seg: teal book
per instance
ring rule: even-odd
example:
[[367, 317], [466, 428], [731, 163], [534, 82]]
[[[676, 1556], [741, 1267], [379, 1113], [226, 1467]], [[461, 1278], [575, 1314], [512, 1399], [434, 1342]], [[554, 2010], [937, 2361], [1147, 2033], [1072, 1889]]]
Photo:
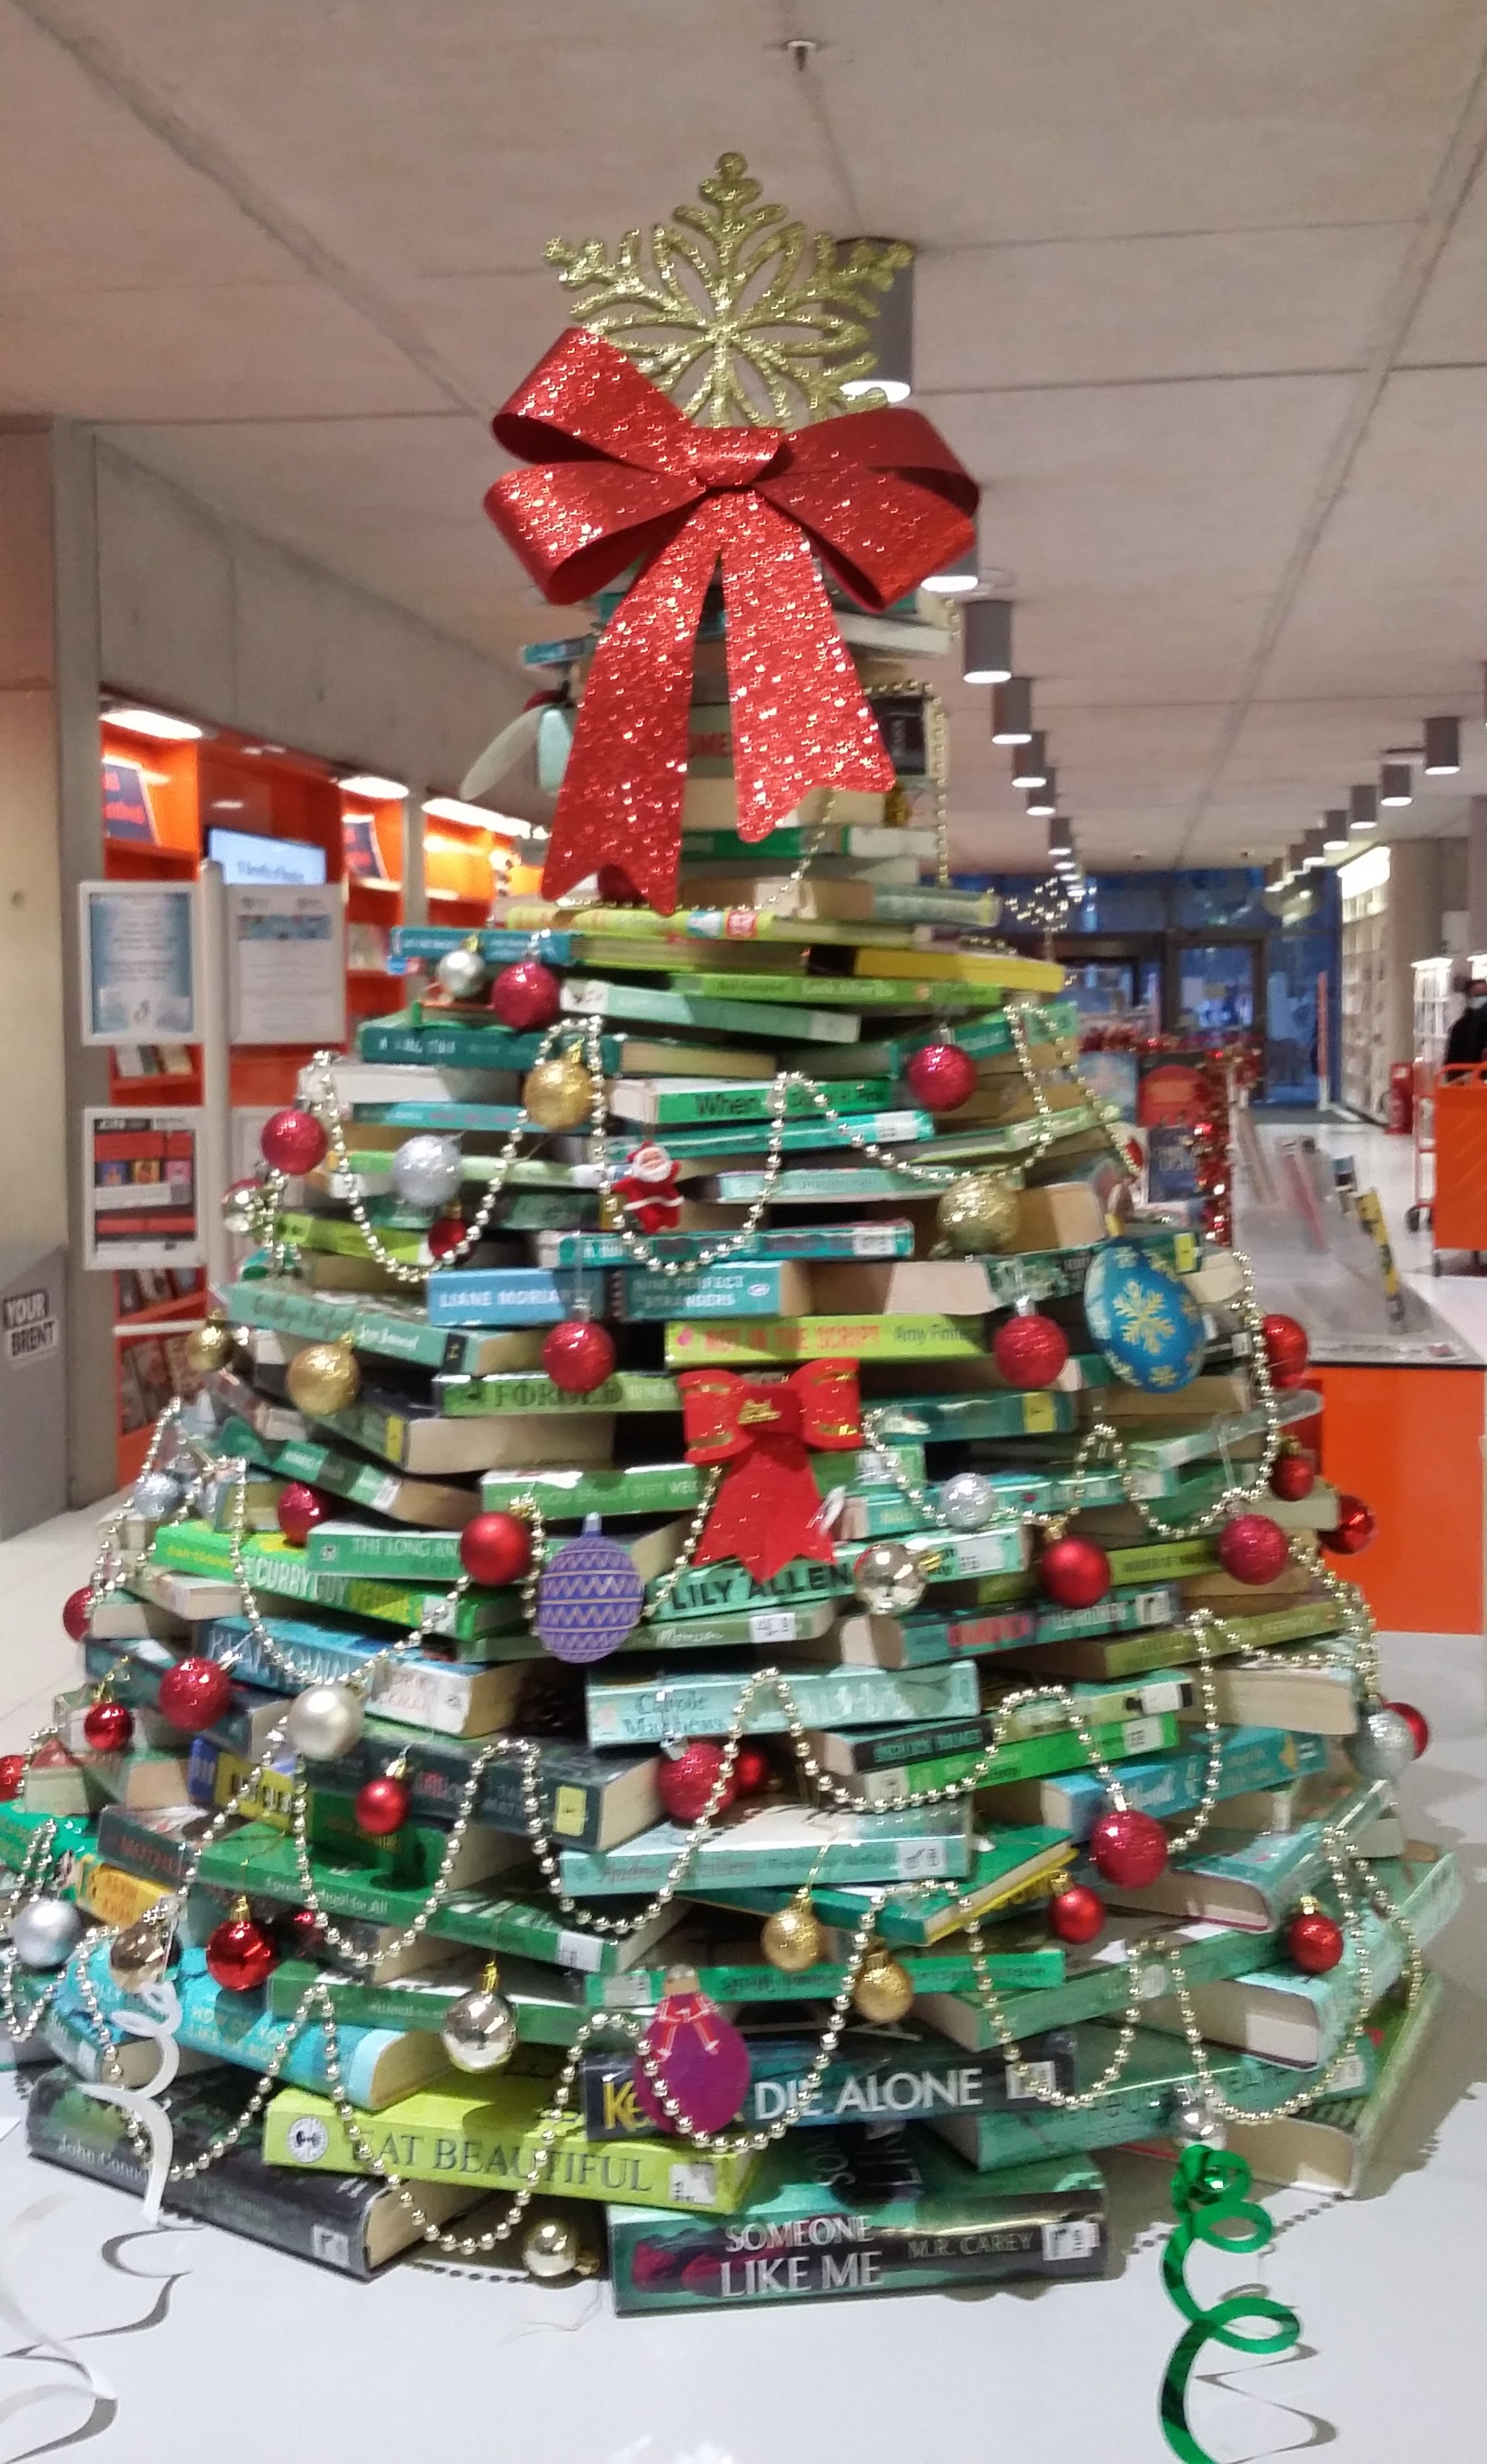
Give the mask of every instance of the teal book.
[[[664, 1997], [669, 1968], [677, 1963], [696, 1969], [702, 1991], [719, 2005], [772, 2006], [784, 2003], [829, 2003], [847, 1987], [851, 1972], [847, 1939], [828, 1928], [832, 1955], [793, 1974], [771, 1966], [762, 1949], [758, 1923], [697, 1906], [662, 1945], [663, 1963], [641, 1965], [623, 1974], [585, 1976], [578, 1987], [587, 2007], [618, 2011], [655, 2007]], [[984, 1948], [983, 1956], [994, 1990], [1003, 1994], [1054, 1989], [1062, 1981], [1067, 1962], [1063, 1947], [1049, 1940], [1043, 1924], [1035, 1919], [1024, 1928], [1010, 1927]], [[922, 1997], [968, 1993], [975, 1979], [972, 1959], [964, 1936], [950, 1936], [939, 1947], [895, 1948], [914, 1987], [917, 2005]]]
[[555, 969], [571, 964], [571, 936], [563, 931], [542, 930], [531, 932], [486, 926], [472, 934], [461, 927], [416, 924], [393, 925], [388, 935], [391, 954], [406, 959], [437, 961], [449, 952], [477, 944], [480, 956], [491, 965], [499, 966], [535, 958]]
[[[968, 1870], [949, 1887], [921, 1882], [911, 1889], [892, 1891], [876, 1912], [876, 1930], [884, 1941], [922, 1947], [937, 1944], [963, 1928], [969, 1916], [985, 1917], [1046, 1897], [1061, 1879], [1074, 1855], [1070, 1843], [1056, 1831], [1038, 1825], [1005, 1826], [972, 1840]], [[811, 1901], [820, 1921], [850, 1935], [875, 1904], [877, 1894], [850, 1884], [822, 1883], [819, 1878], [811, 1883]], [[725, 1907], [765, 1917], [787, 1903], [789, 1890], [742, 1887], [713, 1888], [699, 1883], [695, 1895]]]
[[829, 1599], [802, 1601], [792, 1606], [772, 1606], [658, 1619], [642, 1629], [646, 1648], [664, 1653], [675, 1651], [716, 1651], [764, 1647], [773, 1651], [788, 1645], [821, 1641], [835, 1621], [834, 1602]]
[[[206, 1970], [205, 1951], [188, 1948], [171, 1973], [183, 2008], [177, 2040], [186, 2048], [260, 2075], [282, 2047], [288, 2024], [266, 2010], [262, 1989], [245, 1994], [218, 1986]], [[448, 2066], [437, 2038], [352, 2027], [340, 2032], [339, 2056], [344, 2087], [352, 2104], [373, 2111], [393, 2102]], [[280, 2077], [287, 2082], [322, 2092], [329, 2088], [324, 2027], [305, 2026], [281, 2062]], [[88, 1977], [106, 2023], [144, 2006], [113, 1984], [104, 1949], [88, 1958]], [[70, 1976], [57, 1993], [58, 2006], [75, 2016], [86, 2015], [81, 1992]]]
[[[935, 1668], [897, 1671], [810, 1666], [783, 1671], [801, 1719], [811, 1727], [829, 1728], [870, 1726], [892, 1720], [916, 1723], [976, 1714], [979, 1699], [976, 1672], [967, 1662]], [[726, 1736], [733, 1725], [745, 1676], [732, 1671], [636, 1680], [589, 1676], [585, 1689], [588, 1743], [597, 1747], [659, 1743], [670, 1736]], [[774, 1686], [760, 1685], [749, 1707], [744, 1732], [774, 1735], [788, 1730], [790, 1716]]]
[[614, 2204], [607, 2210], [614, 2305], [619, 2316], [716, 2309], [857, 2295], [942, 2290], [1019, 2278], [1085, 2278], [1103, 2275], [1108, 2259], [1103, 2181], [1094, 2165], [1068, 2157], [1008, 2170], [987, 2185], [921, 2126], [874, 2136], [858, 2131], [789, 2135], [762, 2160], [747, 2199], [724, 2228]]
[[686, 1318], [772, 1318], [789, 1311], [793, 1289], [798, 1286], [799, 1268], [793, 1262], [763, 1261], [747, 1263], [733, 1262], [689, 1274], [662, 1277], [641, 1273], [614, 1277], [611, 1312], [620, 1321], [653, 1323]]
[[898, 1619], [865, 1615], [842, 1620], [841, 1642], [842, 1658], [886, 1665], [921, 1665], [962, 1657], [979, 1658], [1042, 1644], [1097, 1636], [1161, 1628], [1183, 1616], [1181, 1593], [1175, 1583], [1109, 1593], [1088, 1609], [1066, 1608], [1042, 1600], [978, 1615], [951, 1617], [913, 1614]]
[[[1071, 2091], [1075, 2085], [1074, 2038], [1062, 2032], [1022, 2049], [1015, 2062], [1000, 2051], [970, 2057], [912, 2018], [891, 2030], [848, 2029], [819, 2079], [810, 2077], [819, 2040], [791, 2025], [749, 2029], [750, 2081], [734, 2127], [763, 2130], [787, 2120], [792, 2127], [826, 2128], [846, 2124], [899, 2125], [943, 2114], [998, 2110], [1020, 2101], [1019, 2074], [1025, 2061], [1048, 2062], [1060, 2090]], [[647, 2136], [655, 2129], [634, 2093], [634, 2053], [628, 2046], [595, 2049], [583, 2055], [579, 2077], [579, 2107], [589, 2141]]]
[[691, 1827], [665, 1822], [605, 1855], [566, 1849], [559, 1858], [564, 1888], [577, 1898], [649, 1895], [668, 1879], [684, 1848], [697, 1839], [680, 1885], [690, 1896], [734, 1885], [798, 1886], [810, 1877], [814, 1889], [836, 1881], [873, 1884], [965, 1877], [971, 1863], [968, 1811], [956, 1807], [898, 1810], [874, 1815], [816, 1815], [797, 1804], [771, 1804], [728, 1818], [709, 1836], [698, 1839]]
[[[1220, 1799], [1279, 1786], [1325, 1770], [1328, 1750], [1325, 1737], [1279, 1729], [1249, 1727], [1224, 1729], [1217, 1790]], [[1175, 1753], [1126, 1763], [1121, 1771], [1121, 1786], [1130, 1808], [1162, 1819], [1174, 1819], [1201, 1803], [1208, 1784], [1209, 1751], [1201, 1742]], [[1095, 1771], [1075, 1772], [1047, 1780], [1042, 1787], [1041, 1818], [1063, 1829], [1076, 1841], [1086, 1840], [1109, 1804], [1108, 1792]]]
[[[1232, 1982], [1202, 1984], [1192, 1995], [1204, 2036], [1276, 2060], [1309, 2066], [1328, 2063], [1346, 2042], [1359, 2009], [1360, 1965], [1357, 1948], [1349, 1935], [1341, 1963], [1324, 1975], [1309, 1975], [1288, 1963], [1244, 1969]], [[1428, 1945], [1460, 1908], [1463, 1888], [1454, 1858], [1444, 1852], [1423, 1863], [1382, 1859], [1375, 1868], [1421, 1948]], [[1401, 1979], [1408, 1954], [1401, 1929], [1365, 1904], [1361, 1913], [1371, 2002], [1376, 2002]], [[1144, 2016], [1152, 2027], [1181, 2034], [1181, 2015], [1175, 2001], [1155, 2001]], [[1335, 1913], [1337, 1901], [1323, 1892]]]
[[884, 1438], [937, 1442], [1050, 1434], [1073, 1430], [1077, 1425], [1078, 1408], [1076, 1395], [1045, 1390], [1028, 1393], [990, 1390], [915, 1397], [893, 1396], [873, 1401], [874, 1420]]
[[[1076, 2150], [1085, 2151], [1168, 2137], [1180, 2131], [1182, 2115], [1196, 2083], [1187, 2044], [1153, 2030], [1137, 2030], [1121, 2081], [1093, 2106], [1072, 2111], [1032, 2101], [1017, 2109], [937, 2117], [929, 2124], [967, 2162], [984, 2173]], [[1212, 2046], [1208, 2053], [1214, 2077], [1227, 2100], [1259, 2115], [1310, 2087], [1321, 2094], [1327, 2066], [1300, 2071]], [[1115, 2025], [1096, 2021], [1077, 2029], [1077, 2067], [1081, 2085], [1091, 2085], [1113, 2059], [1120, 2035]], [[1371, 2051], [1366, 2036], [1359, 2041], [1360, 2089], [1372, 2083]], [[1057, 2085], [1050, 2075], [1037, 2077], [1039, 2086]]]
[[1360, 1785], [1328, 1820], [1304, 1823], [1293, 1830], [1237, 1834], [1211, 1827], [1199, 1850], [1174, 1860], [1155, 1882], [1144, 1886], [1117, 1886], [1088, 1875], [1109, 1903], [1174, 1915], [1189, 1921], [1206, 1920], [1263, 1931], [1279, 1924], [1302, 1894], [1325, 1880], [1324, 1833], [1329, 1826], [1362, 1840], [1371, 1823], [1389, 1813], [1393, 1799], [1385, 1781]]
[[[409, 1011], [384, 1019], [362, 1022], [357, 1030], [357, 1057], [366, 1062], [409, 1064], [480, 1071], [526, 1070], [536, 1062], [543, 1039], [537, 1034], [516, 1034], [495, 1025], [434, 1023], [419, 1011]], [[620, 1067], [620, 1046], [613, 1038], [603, 1038], [603, 1066], [608, 1076]]]
[[[1019, 2040], [1089, 2020], [1120, 2015], [1133, 1997], [1143, 2002], [1148, 2024], [1162, 2026], [1150, 2013], [1164, 2010], [1163, 1996], [1171, 1992], [1174, 1958], [1180, 1957], [1184, 1975], [1192, 1988], [1271, 1968], [1284, 1956], [1281, 1929], [1262, 1933], [1204, 1923], [1173, 1925], [1168, 1920], [1116, 1915], [1094, 1943], [1067, 1951], [1063, 1977], [1003, 1991], [994, 1971], [991, 1980], [1009, 2027]], [[942, 1989], [930, 1985], [916, 2001], [916, 2013], [950, 2039], [970, 2051], [986, 2051], [1002, 2041], [972, 1979]]]
[[[902, 1544], [912, 1551], [927, 1586], [995, 1575], [1022, 1575], [1028, 1564], [1029, 1539], [1021, 1527], [1010, 1524], [972, 1532], [956, 1532], [933, 1529], [905, 1532]], [[860, 1543], [852, 1540], [836, 1548], [837, 1566], [844, 1574], [851, 1575], [861, 1553]]]
[[[424, 1974], [413, 1973], [380, 1982], [344, 1974], [297, 1959], [285, 1959], [271, 1974], [264, 1989], [269, 2011], [280, 2018], [292, 2018], [305, 1989], [319, 1975], [329, 1992], [335, 2020], [342, 2026], [388, 2030], [399, 2035], [419, 2031], [437, 2036], [453, 2005], [477, 1985], [485, 1963], [477, 1952], [433, 1967]], [[515, 2015], [520, 2045], [569, 2047], [587, 2013], [581, 1978], [515, 1957], [500, 1961], [499, 1991]]]
[[[934, 1118], [920, 1109], [901, 1108], [831, 1119], [820, 1113], [786, 1120], [775, 1133], [765, 1120], [719, 1126], [667, 1127], [663, 1140], [669, 1153], [680, 1160], [695, 1160], [762, 1153], [776, 1135], [783, 1152], [789, 1154], [850, 1148], [865, 1139], [888, 1147], [910, 1146], [935, 1137]], [[622, 1164], [636, 1143], [634, 1131], [609, 1138], [608, 1153], [611, 1163]]]
[[[713, 977], [705, 999], [687, 982], [669, 988], [568, 977], [563, 985], [563, 1007], [566, 1015], [601, 1018], [621, 1023], [705, 1028], [741, 1035], [772, 1047], [788, 1024], [788, 1035], [807, 1043], [851, 1044], [858, 1041], [860, 1020], [846, 1011], [792, 1005], [783, 1022], [780, 1006], [739, 995], [748, 979], [736, 977]], [[618, 945], [605, 957], [616, 966], [621, 963]], [[394, 1057], [422, 1058], [419, 1053]]]
[[[852, 1591], [850, 1575], [836, 1565], [810, 1559], [796, 1559], [768, 1579], [758, 1579], [737, 1560], [726, 1560], [699, 1569], [689, 1569], [667, 1592], [665, 1603], [669, 1617], [678, 1618], [790, 1607], [835, 1598]], [[670, 1577], [657, 1577], [647, 1589], [653, 1601], [662, 1582]]]
[[[699, 1078], [655, 1079], [619, 1078], [610, 1085], [608, 1095], [610, 1117], [663, 1131], [670, 1147], [670, 1130], [679, 1125], [766, 1124], [772, 1116], [776, 1102], [773, 1081], [768, 1076], [755, 1082]], [[836, 1111], [856, 1114], [891, 1108], [895, 1089], [890, 1078], [847, 1079], [833, 1084], [831, 1100]], [[810, 1092], [794, 1080], [785, 1089], [784, 1113], [787, 1120], [813, 1116], [817, 1110]]]
[[[906, 1221], [822, 1224], [792, 1231], [777, 1227], [756, 1231], [734, 1256], [734, 1263], [792, 1260], [830, 1262], [906, 1259], [913, 1255], [914, 1228]], [[603, 1266], [626, 1269], [629, 1287], [662, 1279], [670, 1287], [677, 1278], [659, 1278], [634, 1266], [625, 1243], [614, 1233], [564, 1232], [540, 1236], [537, 1245], [540, 1263], [552, 1266]], [[717, 1232], [653, 1235], [648, 1244], [652, 1256], [680, 1265], [695, 1262], [701, 1250], [717, 1245]]]

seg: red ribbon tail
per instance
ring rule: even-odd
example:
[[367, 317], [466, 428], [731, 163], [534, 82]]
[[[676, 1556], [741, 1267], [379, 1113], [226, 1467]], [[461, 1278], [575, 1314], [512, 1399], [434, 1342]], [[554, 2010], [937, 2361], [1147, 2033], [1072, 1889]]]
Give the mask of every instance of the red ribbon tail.
[[608, 863], [622, 868], [638, 894], [658, 913], [675, 912], [693, 672], [692, 647], [718, 556], [717, 525], [705, 504], [633, 585], [601, 637], [581, 703], [575, 735], [558, 801], [542, 885], [544, 897], [558, 897]]
[[778, 825], [812, 786], [877, 793], [892, 789], [896, 774], [815, 567], [809, 541], [795, 524], [760, 498], [737, 495], [722, 500], [724, 602], [739, 832], [744, 840], [757, 840]]

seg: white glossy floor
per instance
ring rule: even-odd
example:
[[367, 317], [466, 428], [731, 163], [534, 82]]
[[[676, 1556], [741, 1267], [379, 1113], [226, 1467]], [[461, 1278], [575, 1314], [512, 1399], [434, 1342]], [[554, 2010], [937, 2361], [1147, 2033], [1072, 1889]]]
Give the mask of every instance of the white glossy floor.
[[[1113, 2167], [1120, 2245], [1112, 2276], [1100, 2284], [617, 2323], [602, 2287], [549, 2294], [508, 2279], [410, 2264], [363, 2288], [202, 2227], [144, 2232], [124, 2197], [28, 2161], [14, 2128], [0, 2144], [0, 2464], [77, 2449], [111, 2464], [260, 2464], [264, 2454], [394, 2464], [422, 2452], [559, 2464], [894, 2464], [918, 2455], [1037, 2464], [1154, 2464], [1168, 2453], [1157, 2427], [1157, 2389], [1180, 2323], [1160, 2286], [1166, 2176], [1155, 2164], [1121, 2158]], [[1432, 1754], [1404, 1783], [1413, 1830], [1459, 1849], [1468, 1905], [1434, 1951], [1449, 1987], [1443, 2028], [1360, 2201], [1276, 2194], [1276, 2243], [1255, 2262], [1197, 2254], [1191, 2279], [1207, 2300], [1254, 2277], [1300, 2312], [1305, 2341], [1296, 2357], [1249, 2365], [1208, 2347], [1192, 2417], [1219, 2464], [1333, 2444], [1349, 2464], [1390, 2464], [1415, 2451], [1461, 2463], [1483, 2453], [1478, 2340], [1487, 2304], [1487, 2108], [1476, 2084], [1487, 2076], [1487, 1753], [1479, 1639], [1394, 1636], [1386, 1646], [1388, 1689], [1420, 1703], [1435, 1729]], [[92, 1518], [72, 1517], [0, 1548], [0, 1749], [17, 1744], [73, 1665], [56, 1609], [87, 1570]], [[1429, 1267], [1428, 1245], [1402, 1236], [1409, 1146], [1342, 1126], [1327, 1134], [1380, 1189], [1404, 1264]], [[1487, 1281], [1461, 1276], [1422, 1287], [1487, 1353]], [[17, 2111], [15, 2083], [0, 2078], [0, 2126]]]

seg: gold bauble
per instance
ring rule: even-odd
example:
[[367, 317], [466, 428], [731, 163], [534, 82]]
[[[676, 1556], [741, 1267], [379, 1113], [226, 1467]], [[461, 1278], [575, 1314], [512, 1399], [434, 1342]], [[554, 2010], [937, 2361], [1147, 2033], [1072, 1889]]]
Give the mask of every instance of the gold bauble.
[[138, 1992], [157, 1981], [166, 1972], [169, 1955], [169, 1930], [150, 1914], [116, 1934], [109, 1947], [108, 1965], [112, 1982], [125, 1992]]
[[594, 1091], [593, 1080], [575, 1050], [571, 1049], [562, 1056], [537, 1064], [527, 1074], [522, 1089], [522, 1100], [532, 1123], [543, 1129], [555, 1132], [571, 1130], [586, 1125], [591, 1117]]
[[309, 1345], [295, 1354], [288, 1368], [286, 1381], [291, 1399], [298, 1408], [312, 1417], [323, 1417], [346, 1409], [360, 1391], [360, 1372], [353, 1353], [344, 1343], [322, 1342]]
[[912, 1980], [904, 1967], [883, 1947], [875, 1947], [865, 1957], [853, 1994], [854, 2004], [860, 2016], [874, 2024], [885, 2024], [902, 2019], [912, 2008], [915, 1993]]
[[1019, 1212], [1017, 1191], [1004, 1174], [988, 1170], [967, 1174], [950, 1185], [939, 1201], [937, 1220], [939, 1231], [950, 1250], [957, 1255], [976, 1255], [1007, 1248], [1015, 1234]]
[[186, 1355], [189, 1366], [198, 1375], [208, 1375], [226, 1368], [233, 1357], [234, 1342], [232, 1329], [224, 1319], [209, 1318], [187, 1338]]
[[797, 1898], [769, 1916], [763, 1928], [760, 1942], [770, 1966], [787, 1974], [798, 1974], [816, 1965], [823, 1956], [823, 1932], [809, 1898]]

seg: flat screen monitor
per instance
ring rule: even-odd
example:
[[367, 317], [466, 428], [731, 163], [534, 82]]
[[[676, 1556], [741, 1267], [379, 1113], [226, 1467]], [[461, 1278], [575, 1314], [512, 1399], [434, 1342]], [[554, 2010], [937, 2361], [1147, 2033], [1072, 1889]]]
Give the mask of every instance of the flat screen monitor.
[[325, 851], [317, 845], [212, 826], [208, 831], [208, 856], [221, 866], [228, 886], [298, 886], [321, 884], [326, 880]]

